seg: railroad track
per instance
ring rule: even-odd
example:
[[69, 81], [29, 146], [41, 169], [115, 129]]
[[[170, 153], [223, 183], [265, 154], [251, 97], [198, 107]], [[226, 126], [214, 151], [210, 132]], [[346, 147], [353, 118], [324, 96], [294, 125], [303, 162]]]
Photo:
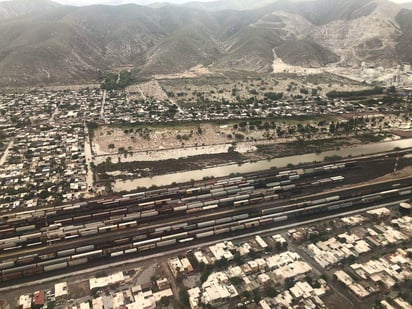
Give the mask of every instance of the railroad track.
[[411, 194], [412, 186], [374, 193], [348, 200], [336, 200], [328, 202], [317, 200], [312, 201], [314, 205], [288, 210], [276, 208], [263, 210], [260, 216], [253, 217], [247, 214], [199, 222], [195, 225], [187, 225], [178, 231], [172, 230], [169, 225], [149, 233], [144, 239], [133, 242], [127, 237], [124, 244], [99, 249], [97, 244], [76, 247], [45, 254], [34, 254], [22, 256], [0, 264], [2, 279], [4, 281], [30, 276], [88, 263], [103, 258], [114, 258], [119, 256], [136, 254], [150, 250], [164, 248], [193, 241], [197, 241], [215, 236], [226, 234], [243, 230], [250, 230], [261, 227], [265, 227], [278, 224], [286, 221], [321, 213], [329, 213], [340, 209], [345, 210], [359, 203], [360, 207], [366, 207], [372, 203], [400, 197]]
[[0, 278], [3, 282], [60, 270], [67, 267], [75, 267], [105, 259], [143, 254], [151, 250], [163, 250], [167, 248], [205, 240], [218, 236], [277, 225], [303, 217], [347, 210], [357, 205], [366, 206], [376, 202], [411, 195], [411, 186], [401, 185], [395, 189], [383, 190], [385, 184], [366, 187], [356, 194], [346, 188], [339, 196], [336, 192], [332, 194], [301, 196], [292, 201], [282, 201], [281, 198], [299, 190], [321, 186], [332, 186], [343, 181], [343, 177], [335, 174], [354, 167], [356, 163], [352, 162], [317, 166], [312, 168], [290, 170], [279, 172], [269, 171], [257, 177], [247, 176], [235, 177], [204, 182], [199, 186], [188, 188], [170, 188], [125, 195], [111, 198], [55, 207], [34, 211], [5, 214], [0, 217], [4, 235], [0, 242]]

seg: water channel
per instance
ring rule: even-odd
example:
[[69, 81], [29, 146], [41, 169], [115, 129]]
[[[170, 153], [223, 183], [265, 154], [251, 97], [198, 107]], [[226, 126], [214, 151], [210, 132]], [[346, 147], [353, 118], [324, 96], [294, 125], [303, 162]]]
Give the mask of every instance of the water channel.
[[346, 157], [350, 156], [354, 157], [364, 155], [369, 155], [392, 150], [397, 147], [403, 149], [412, 147], [412, 138], [386, 142], [365, 144], [346, 147], [336, 150], [326, 151], [318, 154], [314, 153], [305, 154], [259, 161], [255, 162], [245, 163], [241, 165], [233, 164], [208, 168], [200, 170], [195, 170], [143, 178], [127, 180], [120, 180], [116, 181], [113, 187], [114, 192], [134, 190], [139, 187], [150, 187], [153, 185], [160, 186], [169, 185], [174, 182], [179, 183], [186, 182], [192, 180], [200, 180], [206, 177], [214, 176], [215, 177], [221, 177], [229, 175], [232, 173], [246, 173], [267, 170], [273, 167], [281, 168], [285, 167], [289, 164], [297, 165], [301, 163], [307, 163], [323, 161], [325, 157], [338, 155], [336, 156]]

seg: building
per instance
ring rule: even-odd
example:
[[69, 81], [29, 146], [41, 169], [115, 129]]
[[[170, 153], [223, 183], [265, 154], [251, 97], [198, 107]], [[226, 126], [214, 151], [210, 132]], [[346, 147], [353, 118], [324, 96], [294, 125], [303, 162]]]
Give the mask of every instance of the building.
[[18, 307], [21, 309], [31, 309], [32, 301], [32, 300], [31, 296], [27, 294], [28, 295], [21, 295], [19, 298], [18, 303]]
[[266, 249], [268, 246], [268, 244], [260, 237], [262, 236], [257, 235], [255, 238], [255, 240], [257, 243], [262, 249]]
[[84, 302], [80, 304], [80, 309], [90, 309], [90, 305], [89, 302]]
[[295, 262], [285, 265], [280, 268], [273, 271], [275, 275], [279, 281], [284, 281], [287, 279], [291, 279], [300, 276], [302, 276], [312, 271], [312, 269], [308, 263], [301, 261], [295, 261]]
[[67, 282], [63, 282], [61, 283], [55, 284], [55, 295], [56, 301], [62, 301], [67, 300], [68, 294], [68, 289]]
[[341, 270], [339, 270], [334, 273], [334, 274], [338, 280], [348, 287], [357, 297], [361, 299], [365, 298], [371, 294], [364, 288], [364, 287], [357, 283], [345, 272]]
[[42, 290], [37, 291], [33, 293], [33, 301], [34, 305], [38, 306], [42, 306], [44, 305], [45, 295], [43, 288]]
[[183, 268], [183, 271], [186, 273], [192, 273], [194, 270], [192, 265], [187, 257], [185, 257], [180, 260]]
[[189, 302], [191, 309], [198, 309], [200, 305], [200, 301], [201, 291], [199, 287], [196, 287], [188, 290], [189, 298]]
[[178, 275], [176, 274], [183, 272], [183, 266], [179, 258], [177, 257], [173, 258], [168, 259], [168, 264], [169, 268], [175, 278]]
[[230, 248], [233, 248], [233, 244], [230, 242], [225, 242], [223, 243], [219, 243], [215, 245], [209, 247], [209, 249], [213, 256], [215, 260], [215, 261], [220, 260], [223, 258], [224, 258], [228, 261], [229, 261], [233, 260], [234, 256], [233, 255], [230, 251]]
[[161, 278], [156, 281], [156, 284], [160, 291], [161, 290], [162, 290], [170, 288], [170, 284], [167, 278]]
[[192, 309], [201, 308], [201, 304], [207, 305], [216, 306], [226, 303], [230, 299], [235, 297], [239, 295], [235, 287], [231, 284], [227, 275], [223, 272], [217, 272], [211, 274], [205, 282], [203, 283], [201, 288], [198, 287], [188, 290], [189, 296], [189, 302]]
[[105, 287], [112, 285], [121, 283], [124, 281], [124, 277], [123, 272], [118, 272], [108, 276], [99, 278], [93, 278], [89, 280], [90, 290], [97, 289]]
[[194, 256], [197, 262], [200, 263], [204, 263], [205, 265], [210, 264], [209, 260], [207, 258], [203, 253], [203, 252], [199, 250], [194, 252]]
[[104, 305], [103, 307], [103, 298], [101, 297], [99, 297], [92, 300], [92, 308], [95, 309], [103, 309]]

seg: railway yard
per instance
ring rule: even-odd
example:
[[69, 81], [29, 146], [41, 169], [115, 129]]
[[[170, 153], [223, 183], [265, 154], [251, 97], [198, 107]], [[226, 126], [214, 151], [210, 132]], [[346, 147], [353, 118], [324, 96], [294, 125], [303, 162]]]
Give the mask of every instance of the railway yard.
[[[12, 288], [14, 284], [18, 284], [87, 268], [162, 252], [166, 254], [171, 249], [184, 249], [200, 246], [205, 242], [250, 233], [254, 233], [275, 227], [287, 226], [306, 220], [364, 208], [383, 203], [399, 204], [410, 199], [412, 192], [412, 177], [390, 179], [374, 183], [372, 178], [367, 182], [369, 174], [376, 179], [376, 171], [368, 173], [372, 165], [378, 167], [384, 161], [386, 166], [398, 165], [399, 169], [410, 166], [410, 150], [403, 150], [374, 156], [331, 163], [319, 163], [281, 170], [273, 169], [262, 172], [205, 180], [169, 187], [59, 206], [19, 212], [1, 213], [0, 218], [0, 286]], [[364, 175], [364, 182], [356, 185], [352, 181], [360, 174]]]
[[[20, 34], [0, 56], [0, 64], [11, 64], [12, 73], [0, 91], [0, 309], [412, 309], [412, 78], [410, 48], [409, 2], [396, 7], [391, 1], [342, 1], [335, 9], [329, 1], [284, 1], [231, 1], [223, 11], [220, 4], [191, 4], [180, 12], [183, 0], [173, 0], [171, 6], [153, 3], [142, 11], [132, 23], [132, 4], [121, 5], [112, 12], [96, 0], [97, 15], [84, 3], [74, 4], [76, 13], [62, 3], [74, 0], [28, 5], [13, 3], [0, 4], [0, 21], [11, 30], [6, 39]], [[19, 74], [30, 67], [28, 60], [13, 63], [11, 50], [30, 36], [34, 36], [20, 56], [29, 55], [38, 69]], [[392, 31], [390, 36], [370, 27], [367, 32], [358, 29], [366, 21]], [[54, 57], [45, 62], [39, 47], [43, 39]], [[65, 58], [60, 76], [54, 67], [60, 54]], [[190, 54], [186, 61], [177, 61], [176, 52]], [[46, 30], [55, 21], [58, 26], [48, 35]], [[29, 36], [19, 33], [35, 25]], [[110, 0], [113, 5], [131, 1]], [[124, 9], [124, 19], [115, 17]], [[74, 81], [80, 85], [63, 85]]]

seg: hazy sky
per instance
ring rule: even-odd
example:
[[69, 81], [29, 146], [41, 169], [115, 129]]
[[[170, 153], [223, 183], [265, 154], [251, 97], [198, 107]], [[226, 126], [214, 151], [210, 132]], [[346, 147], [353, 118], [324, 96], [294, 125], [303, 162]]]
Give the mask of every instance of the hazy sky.
[[[103, 4], [107, 4], [112, 5], [129, 3], [146, 4], [160, 2], [180, 3], [191, 2], [187, 0], [166, 0], [168, 1], [160, 0], [108, 0], [55, 0], [53, 1], [58, 2], [63, 4], [78, 5]], [[210, 0], [200, 0], [204, 2], [208, 1], [212, 1]]]
[[[75, 5], [78, 6], [94, 4], [108, 4], [112, 5], [130, 3], [146, 4], [160, 2], [164, 2], [175, 3], [179, 4], [187, 2], [198, 1], [203, 2], [214, 1], [216, 0], [52, 0], [63, 4]], [[401, 3], [408, 2], [412, 2], [412, 0], [391, 0], [392, 2]], [[7, 1], [11, 1], [9, 0], [0, 0], [0, 2]], [[224, 0], [219, 0], [222, 1], [226, 1]]]
[[[74, 5], [85, 5], [98, 3], [101, 4], [112, 4], [133, 3], [148, 3], [159, 2], [180, 3], [191, 2], [194, 0], [139, 0], [54, 0], [57, 2]], [[412, 0], [391, 0], [394, 2], [401, 3], [408, 2], [412, 1]], [[199, 0], [202, 2], [215, 1], [213, 0]], [[223, 1], [225, 0], [220, 0]]]

